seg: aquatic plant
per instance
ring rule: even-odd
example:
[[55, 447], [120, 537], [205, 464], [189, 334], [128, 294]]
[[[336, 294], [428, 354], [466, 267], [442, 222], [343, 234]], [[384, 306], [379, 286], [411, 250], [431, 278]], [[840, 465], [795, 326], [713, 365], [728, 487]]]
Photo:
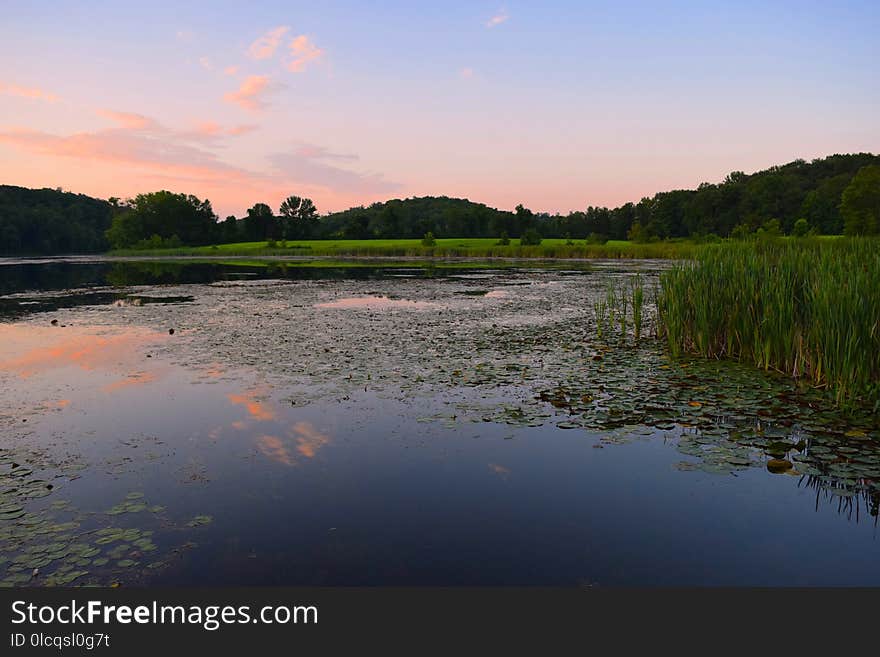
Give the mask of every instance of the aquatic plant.
[[686, 352], [710, 358], [731, 358], [752, 363], [766, 370], [776, 370], [829, 391], [835, 404], [842, 407], [866, 407], [875, 413], [880, 409], [880, 242], [872, 239], [803, 239], [713, 245], [701, 251], [693, 262], [676, 265], [662, 275], [658, 307], [661, 332], [674, 356]]
[[630, 280], [630, 287], [632, 302], [632, 306], [634, 333], [634, 338], [636, 342], [640, 341], [642, 330], [644, 303], [644, 293], [642, 276], [638, 274]]

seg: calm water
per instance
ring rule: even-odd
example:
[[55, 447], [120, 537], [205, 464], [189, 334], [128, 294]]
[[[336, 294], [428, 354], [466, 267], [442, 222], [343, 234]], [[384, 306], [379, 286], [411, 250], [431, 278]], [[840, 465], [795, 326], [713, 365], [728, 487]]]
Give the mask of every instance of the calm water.
[[61, 261], [0, 264], [0, 575], [7, 585], [29, 586], [120, 582], [124, 585], [316, 584], [339, 585], [463, 584], [594, 585], [880, 585], [877, 507], [880, 460], [874, 427], [831, 413], [789, 384], [735, 366], [668, 362], [656, 340], [618, 342], [596, 337], [594, 303], [612, 287], [629, 285], [638, 269], [649, 288], [655, 280], [655, 263], [601, 264], [580, 271], [265, 267], [256, 265]]

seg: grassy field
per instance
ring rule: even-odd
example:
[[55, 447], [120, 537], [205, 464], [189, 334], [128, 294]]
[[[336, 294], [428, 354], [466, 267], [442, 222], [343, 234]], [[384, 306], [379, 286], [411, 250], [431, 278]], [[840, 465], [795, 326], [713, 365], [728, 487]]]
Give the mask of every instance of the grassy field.
[[873, 239], [841, 239], [837, 240], [795, 240], [714, 245], [703, 248], [694, 261], [678, 265], [662, 275], [658, 306], [661, 329], [674, 356], [684, 351], [712, 358], [732, 358], [753, 363], [762, 368], [780, 371], [831, 391], [838, 406], [866, 407], [876, 414], [880, 408], [880, 241]]
[[539, 246], [521, 246], [516, 238], [508, 245], [499, 245], [496, 238], [438, 238], [434, 247], [424, 247], [419, 239], [369, 240], [304, 240], [288, 242], [283, 248], [279, 242], [273, 248], [266, 242], [247, 242], [209, 246], [146, 250], [114, 250], [111, 255], [152, 256], [204, 256], [208, 257], [241, 256], [387, 257], [472, 258], [658, 258], [665, 259], [691, 257], [700, 246], [689, 241], [647, 243], [643, 244], [624, 241], [610, 241], [604, 244], [589, 244], [581, 240], [568, 245], [564, 239], [545, 239]]

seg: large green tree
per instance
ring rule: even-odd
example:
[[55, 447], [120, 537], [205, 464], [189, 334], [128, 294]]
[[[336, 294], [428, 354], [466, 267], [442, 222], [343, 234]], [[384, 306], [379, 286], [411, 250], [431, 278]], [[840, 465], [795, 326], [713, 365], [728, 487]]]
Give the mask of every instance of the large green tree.
[[840, 213], [844, 222], [844, 232], [848, 235], [877, 235], [880, 231], [880, 166], [876, 165], [861, 167], [841, 196]]
[[135, 247], [142, 242], [156, 243], [160, 241], [179, 242], [189, 245], [209, 244], [216, 239], [217, 218], [208, 199], [203, 201], [192, 195], [174, 193], [163, 190], [157, 192], [141, 194], [126, 203], [125, 209], [114, 217], [106, 236], [112, 247], [117, 248]]
[[247, 210], [247, 215], [243, 221], [245, 239], [249, 241], [261, 241], [275, 239], [282, 237], [279, 223], [270, 206], [264, 203], [258, 203]]
[[285, 199], [279, 207], [282, 237], [286, 239], [306, 239], [316, 236], [318, 210], [311, 199], [293, 195]]

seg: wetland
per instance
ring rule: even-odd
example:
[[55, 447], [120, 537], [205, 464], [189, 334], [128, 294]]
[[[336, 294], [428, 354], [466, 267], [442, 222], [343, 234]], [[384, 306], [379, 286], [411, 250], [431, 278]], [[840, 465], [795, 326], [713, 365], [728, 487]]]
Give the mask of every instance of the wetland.
[[[674, 265], [657, 260], [569, 262], [550, 268], [531, 264], [419, 266], [414, 263], [317, 263], [63, 258], [0, 260], [0, 583], [6, 586], [365, 585], [879, 585], [880, 433], [872, 416], [841, 412], [820, 390], [748, 364], [670, 354], [658, 331], [655, 301], [660, 275]], [[640, 292], [638, 332], [632, 314], [613, 301], [633, 298]]]

